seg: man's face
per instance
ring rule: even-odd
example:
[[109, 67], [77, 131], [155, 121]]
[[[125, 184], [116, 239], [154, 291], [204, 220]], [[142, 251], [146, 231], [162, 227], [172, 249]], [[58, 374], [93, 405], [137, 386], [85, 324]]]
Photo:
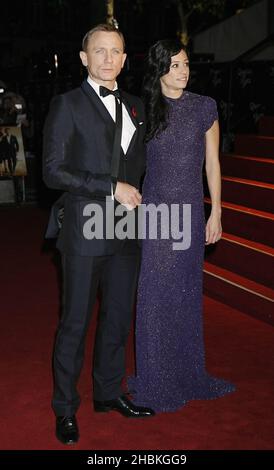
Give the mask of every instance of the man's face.
[[105, 86], [109, 85], [112, 87], [123, 66], [126, 58], [126, 55], [123, 50], [123, 42], [117, 33], [113, 32], [96, 31], [90, 38], [88, 44], [87, 52], [81, 51], [80, 55], [83, 65], [87, 67], [90, 77], [99, 84]]

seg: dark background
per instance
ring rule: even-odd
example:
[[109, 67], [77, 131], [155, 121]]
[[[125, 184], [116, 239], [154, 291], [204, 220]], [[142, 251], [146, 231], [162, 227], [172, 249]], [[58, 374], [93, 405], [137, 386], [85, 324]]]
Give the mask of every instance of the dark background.
[[[0, 20], [0, 79], [13, 82], [31, 80], [38, 78], [48, 78], [50, 68], [54, 72], [54, 53], [59, 55], [59, 65], [58, 74], [67, 78], [69, 74], [76, 77], [81, 74], [81, 68], [78, 56], [82, 38], [85, 32], [100, 22], [105, 22], [107, 13], [106, 0], [25, 0], [13, 0], [12, 3], [6, 2], [1, 4]], [[176, 36], [180, 26], [179, 18], [175, 0], [114, 0], [115, 9], [114, 14], [126, 39], [127, 51], [131, 59], [133, 55], [144, 54], [149, 46], [160, 38]], [[192, 35], [233, 14], [244, 5], [248, 5], [256, 2], [256, 0], [219, 0], [225, 7], [219, 8], [218, 15], [213, 15], [206, 7], [208, 0], [199, 2], [204, 6], [204, 11], [200, 13], [197, 11], [192, 14], [189, 20], [190, 47]]]

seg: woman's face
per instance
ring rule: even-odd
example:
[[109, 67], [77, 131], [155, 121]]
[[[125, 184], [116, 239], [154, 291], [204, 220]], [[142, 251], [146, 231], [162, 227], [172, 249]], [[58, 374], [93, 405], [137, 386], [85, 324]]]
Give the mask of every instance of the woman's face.
[[178, 54], [171, 57], [171, 63], [169, 72], [161, 77], [160, 80], [163, 93], [165, 94], [165, 91], [177, 91], [182, 90], [186, 87], [189, 77], [189, 61], [186, 52], [182, 49]]

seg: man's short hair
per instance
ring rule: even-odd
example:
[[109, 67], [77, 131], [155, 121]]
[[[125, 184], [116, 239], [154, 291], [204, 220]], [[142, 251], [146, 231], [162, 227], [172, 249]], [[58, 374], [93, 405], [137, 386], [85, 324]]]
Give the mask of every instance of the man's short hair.
[[103, 24], [103, 23], [96, 26], [87, 32], [84, 37], [82, 41], [82, 50], [87, 53], [88, 44], [90, 39], [93, 34], [100, 31], [105, 32], [113, 32], [118, 34], [122, 41], [123, 45], [123, 49], [125, 50], [125, 40], [123, 35], [121, 31], [114, 26], [110, 24]]

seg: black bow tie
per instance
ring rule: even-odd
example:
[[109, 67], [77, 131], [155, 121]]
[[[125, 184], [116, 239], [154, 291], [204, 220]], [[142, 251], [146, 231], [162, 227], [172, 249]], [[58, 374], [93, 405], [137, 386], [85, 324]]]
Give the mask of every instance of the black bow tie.
[[119, 89], [113, 90], [111, 90], [103, 86], [100, 86], [99, 89], [100, 96], [105, 97], [111, 94], [115, 96], [116, 98], [120, 98], [120, 93]]

